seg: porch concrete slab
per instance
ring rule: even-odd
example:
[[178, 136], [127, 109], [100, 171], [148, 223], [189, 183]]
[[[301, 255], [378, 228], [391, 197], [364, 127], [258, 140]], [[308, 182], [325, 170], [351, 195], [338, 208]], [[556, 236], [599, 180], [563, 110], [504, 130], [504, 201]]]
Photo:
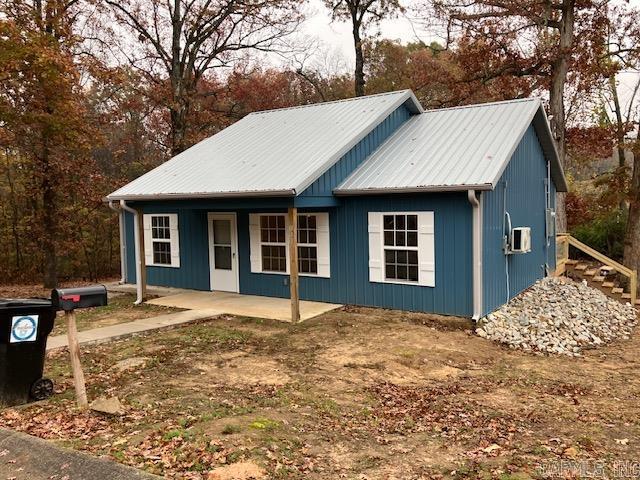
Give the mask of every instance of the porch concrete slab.
[[[150, 300], [146, 303], [163, 306], [189, 309], [198, 311], [204, 309], [222, 312], [226, 314], [241, 316], [287, 321], [291, 321], [291, 305], [289, 299], [221, 292], [211, 292], [191, 291], [187, 293], [180, 293]], [[300, 301], [300, 308], [301, 320], [306, 320], [338, 308], [343, 305], [309, 301]]]
[[[192, 290], [182, 289], [178, 288], [147, 285], [146, 291], [147, 295], [156, 296], [167, 296], [194, 291]], [[104, 284], [108, 292], [121, 293], [136, 294], [136, 284], [122, 284], [118, 282], [109, 282]]]
[[[83, 331], [78, 332], [78, 340], [81, 345], [97, 344], [122, 338], [139, 333], [171, 327], [180, 325], [203, 319], [215, 317], [225, 313], [224, 311], [212, 309], [200, 309], [172, 313], [150, 318]], [[67, 335], [59, 335], [48, 338], [46, 350], [49, 351], [68, 346]]]

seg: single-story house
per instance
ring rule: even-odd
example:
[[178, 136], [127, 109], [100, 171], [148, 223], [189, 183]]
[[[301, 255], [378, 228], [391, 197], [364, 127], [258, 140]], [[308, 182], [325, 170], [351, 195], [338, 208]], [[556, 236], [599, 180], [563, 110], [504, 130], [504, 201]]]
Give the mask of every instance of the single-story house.
[[410, 89], [338, 101], [252, 113], [222, 131], [197, 144], [106, 197], [114, 208], [120, 207], [124, 282], [154, 285], [289, 298], [294, 280], [300, 299], [391, 308], [481, 318], [555, 269], [555, 196], [568, 189], [542, 103], [534, 98], [425, 111]]

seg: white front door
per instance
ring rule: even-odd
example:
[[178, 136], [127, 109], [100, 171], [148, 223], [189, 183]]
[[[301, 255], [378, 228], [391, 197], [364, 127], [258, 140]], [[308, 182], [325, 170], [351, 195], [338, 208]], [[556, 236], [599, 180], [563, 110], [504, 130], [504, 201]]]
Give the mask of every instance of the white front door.
[[208, 213], [208, 220], [210, 262], [211, 280], [211, 290], [216, 291], [239, 292], [238, 269], [236, 215], [233, 213]]

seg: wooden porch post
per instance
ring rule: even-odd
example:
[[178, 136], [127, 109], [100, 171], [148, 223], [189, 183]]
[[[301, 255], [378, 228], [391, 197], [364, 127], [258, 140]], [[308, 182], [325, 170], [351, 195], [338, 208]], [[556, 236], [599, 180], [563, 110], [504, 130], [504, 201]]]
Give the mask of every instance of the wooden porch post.
[[297, 207], [290, 207], [288, 210], [289, 224], [289, 251], [290, 273], [290, 287], [291, 309], [291, 319], [292, 323], [296, 323], [300, 321], [299, 294], [298, 256], [297, 243], [297, 223], [298, 225], [297, 211]]
[[139, 247], [140, 257], [139, 261], [141, 265], [141, 273], [139, 281], [141, 282], [142, 290], [142, 300], [146, 299], [147, 288], [146, 269], [145, 251], [144, 230], [144, 217], [142, 209], [137, 209], [138, 214], [137, 214], [139, 234]]

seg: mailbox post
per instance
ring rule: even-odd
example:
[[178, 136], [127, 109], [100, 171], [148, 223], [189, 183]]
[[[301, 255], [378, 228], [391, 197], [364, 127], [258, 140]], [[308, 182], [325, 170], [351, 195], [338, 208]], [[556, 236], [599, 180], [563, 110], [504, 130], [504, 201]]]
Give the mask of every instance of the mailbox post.
[[101, 285], [89, 287], [64, 289], [54, 289], [52, 292], [52, 300], [59, 310], [63, 310], [65, 313], [68, 340], [68, 344], [78, 407], [82, 409], [88, 408], [88, 400], [86, 390], [85, 380], [80, 359], [80, 352], [75, 311], [76, 308], [87, 308], [107, 305], [107, 294], [106, 287]]
[[75, 310], [65, 310], [65, 315], [68, 340], [68, 345], [74, 381], [74, 385], [76, 392], [76, 399], [79, 408], [84, 409], [88, 408], [88, 400], [86, 390], [85, 379], [80, 359], [80, 352], [77, 331], [77, 326]]

